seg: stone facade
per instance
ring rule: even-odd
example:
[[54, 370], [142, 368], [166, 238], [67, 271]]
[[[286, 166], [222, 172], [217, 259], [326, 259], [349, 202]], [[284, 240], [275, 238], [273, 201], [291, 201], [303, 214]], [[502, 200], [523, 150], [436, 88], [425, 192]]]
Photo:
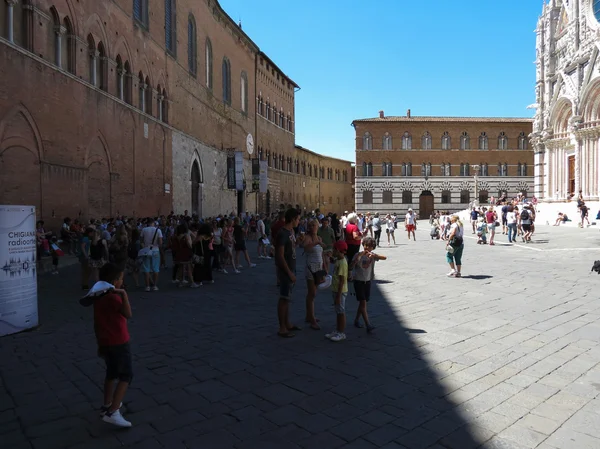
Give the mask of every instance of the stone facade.
[[536, 50], [537, 54], [536, 106], [537, 110], [534, 122], [532, 140], [535, 150], [535, 193], [541, 200], [549, 202], [565, 202], [580, 191], [587, 201], [598, 201], [600, 182], [599, 156], [600, 122], [598, 103], [600, 96], [600, 63], [598, 59], [600, 39], [600, 4], [591, 0], [552, 0], [544, 4], [542, 14], [538, 21]]
[[356, 131], [356, 209], [361, 212], [392, 212], [405, 213], [409, 207], [426, 217], [434, 210], [444, 210], [455, 211], [465, 209], [474, 199], [485, 204], [491, 196], [497, 196], [504, 191], [511, 195], [521, 191], [528, 196], [533, 195], [533, 152], [530, 147], [528, 137], [532, 128], [532, 120], [523, 118], [412, 117], [409, 110], [405, 117], [386, 117], [382, 111], [378, 118], [356, 120], [352, 123]]
[[[250, 175], [250, 157], [257, 157], [259, 145], [264, 159], [273, 154], [294, 160], [306, 151], [296, 149], [294, 129], [294, 97], [297, 87], [258, 47], [224, 11], [216, 0], [123, 0], [76, 1], [68, 0], [0, 0], [0, 199], [0, 203], [26, 203], [36, 205], [40, 217], [51, 225], [59, 223], [64, 216], [87, 218], [121, 214], [151, 215], [187, 210], [209, 215], [236, 210], [274, 210], [278, 190], [302, 199], [296, 191], [304, 183], [319, 191], [314, 180], [301, 180], [302, 175], [270, 161], [269, 196], [247, 192], [238, 193], [221, 188], [227, 151], [244, 150], [247, 179]], [[247, 153], [249, 135], [255, 143], [253, 155]], [[351, 162], [343, 162], [344, 170], [351, 171]], [[344, 183], [350, 198], [351, 181]], [[307, 201], [306, 208], [318, 207]], [[190, 170], [196, 160], [199, 168]]]

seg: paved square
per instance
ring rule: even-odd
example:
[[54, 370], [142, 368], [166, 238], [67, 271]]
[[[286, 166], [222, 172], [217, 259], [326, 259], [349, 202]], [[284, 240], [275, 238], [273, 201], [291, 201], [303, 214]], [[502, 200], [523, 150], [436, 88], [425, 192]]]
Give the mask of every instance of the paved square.
[[[276, 290], [272, 261], [263, 261], [239, 275], [216, 276], [216, 283], [196, 290], [174, 288], [164, 274], [160, 293], [131, 292], [134, 318], [130, 321], [135, 377], [125, 401], [124, 416], [135, 424], [131, 430], [117, 430], [99, 420], [97, 409], [102, 399], [103, 363], [96, 356], [91, 310], [79, 306], [78, 267], [66, 268], [60, 276], [39, 276], [41, 326], [36, 330], [0, 339], [0, 446], [12, 449], [209, 448], [324, 448], [510, 448], [600, 448], [600, 307], [596, 293], [600, 276], [589, 271], [595, 258], [600, 259], [600, 232], [594, 227], [582, 230], [539, 226], [533, 244], [478, 246], [467, 228], [463, 279], [448, 279], [442, 242], [429, 240], [427, 226], [420, 226], [415, 243], [398, 231], [398, 246], [377, 250], [390, 258], [376, 266], [377, 285], [368, 308], [377, 330], [372, 336], [352, 325], [357, 303], [349, 296], [347, 341], [335, 344], [323, 338], [335, 320], [328, 293], [318, 293], [316, 304], [323, 331], [301, 330], [293, 340], [276, 337]], [[295, 323], [303, 324], [304, 279], [300, 276], [291, 313]]]

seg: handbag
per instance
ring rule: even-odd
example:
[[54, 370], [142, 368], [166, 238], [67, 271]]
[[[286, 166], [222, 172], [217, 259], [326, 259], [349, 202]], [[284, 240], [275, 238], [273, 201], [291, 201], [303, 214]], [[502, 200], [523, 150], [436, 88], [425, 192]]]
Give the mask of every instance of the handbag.
[[150, 246], [148, 247], [141, 248], [138, 252], [138, 257], [151, 257], [152, 253], [151, 249], [154, 243], [158, 230], [158, 228], [156, 228], [152, 241]]
[[312, 275], [316, 286], [323, 284], [326, 280], [327, 272], [324, 270], [318, 270], [314, 272], [311, 270], [310, 266], [306, 265], [309, 271]]
[[500, 224], [497, 220], [494, 224], [495, 227], [500, 227]]
[[452, 254], [450, 255], [454, 254], [455, 250], [455, 248], [449, 243], [448, 243], [445, 248], [447, 253]]
[[198, 265], [202, 265], [204, 262], [204, 253], [203, 246], [202, 242], [200, 242], [202, 255], [199, 255], [194, 253], [192, 257], [192, 263]]

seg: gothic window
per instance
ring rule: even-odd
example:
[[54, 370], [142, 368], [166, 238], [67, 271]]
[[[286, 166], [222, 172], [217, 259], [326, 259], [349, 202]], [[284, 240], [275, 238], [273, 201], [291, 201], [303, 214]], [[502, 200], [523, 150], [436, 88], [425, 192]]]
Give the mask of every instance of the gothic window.
[[385, 204], [392, 204], [393, 202], [393, 194], [391, 190], [384, 190], [382, 194], [382, 203]]
[[372, 137], [370, 133], [368, 132], [366, 132], [363, 137], [363, 150], [371, 150], [372, 148]]
[[392, 163], [390, 162], [383, 162], [382, 165], [382, 176], [392, 176]]
[[363, 204], [372, 204], [373, 202], [373, 192], [371, 191], [363, 191], [362, 194], [362, 200]]
[[76, 65], [75, 58], [76, 53], [75, 50], [75, 46], [76, 42], [74, 34], [73, 27], [69, 18], [65, 17], [64, 21], [64, 25], [66, 30], [64, 39], [63, 40], [64, 49], [62, 53], [62, 57], [67, 59], [63, 62], [62, 68], [75, 75], [75, 69]]
[[[526, 150], [528, 149], [528, 145], [527, 138], [524, 132], [521, 132], [519, 136], [518, 143], [518, 149], [521, 150]], [[596, 0], [599, 2], [600, 2], [600, 0]]]
[[421, 145], [423, 150], [431, 150], [432, 146], [432, 138], [430, 133], [428, 132], [426, 132], [422, 137], [422, 145]]
[[431, 176], [431, 170], [432, 166], [431, 163], [422, 163], [421, 170], [421, 176], [427, 176], [427, 177]]
[[442, 150], [450, 150], [451, 148], [451, 138], [448, 132], [444, 132], [441, 140]]
[[508, 167], [506, 163], [502, 164], [503, 163], [499, 163], [498, 166], [498, 176], [507, 176]]
[[190, 73], [195, 77], [197, 73], [197, 42], [196, 23], [193, 15], [191, 13], [188, 18], [188, 69]]
[[470, 138], [467, 132], [463, 132], [461, 135], [460, 140], [460, 149], [463, 150], [469, 150], [470, 148]]
[[501, 132], [498, 138], [498, 150], [507, 150], [508, 148], [508, 139], [505, 133], [506, 132]]
[[451, 164], [449, 163], [445, 163], [441, 165], [441, 175], [444, 176], [451, 176]]
[[245, 71], [244, 70], [241, 74], [241, 107], [242, 111], [244, 114], [248, 114], [248, 79], [247, 75]]
[[527, 176], [527, 164], [525, 163], [521, 164], [520, 162], [518, 165], [518, 175], [521, 176]]
[[484, 164], [480, 164], [480, 176], [489, 176], [488, 165], [487, 163], [482, 163]]
[[123, 80], [124, 90], [124, 101], [129, 104], [133, 104], [132, 87], [133, 80], [132, 73], [129, 61], [126, 61], [124, 64]]
[[267, 100], [266, 104], [265, 109], [266, 107], [265, 113], [266, 111], [265, 116], [268, 121], [269, 120], [271, 119], [271, 109], [270, 104]]
[[405, 150], [411, 150], [412, 148], [412, 137], [409, 132], [405, 132], [403, 135], [402, 140], [402, 149]]
[[176, 9], [175, 0], [165, 0], [165, 42], [166, 50], [173, 55], [176, 55]]
[[488, 138], [486, 133], [484, 132], [483, 131], [479, 137], [479, 150], [488, 150]]
[[145, 112], [150, 115], [152, 115], [153, 97], [153, 90], [148, 76], [146, 76], [145, 81], [145, 88], [144, 93], [146, 97], [145, 100]]
[[231, 105], [231, 66], [229, 61], [227, 57], [224, 57], [222, 64], [222, 79], [223, 101], [226, 104]]
[[287, 119], [287, 127], [289, 132], [293, 132], [293, 123], [291, 115], [288, 114]]
[[96, 68], [97, 66], [96, 84], [101, 90], [107, 91], [108, 89], [107, 77], [108, 73], [108, 67], [106, 54], [104, 46], [102, 42], [98, 43], [97, 61]]
[[404, 190], [402, 193], [402, 204], [412, 204], [412, 192], [408, 190]]
[[168, 106], [168, 99], [167, 95], [166, 90], [167, 89], [163, 88], [162, 93], [162, 101], [161, 105], [162, 109], [161, 113], [162, 119], [163, 122], [168, 123], [168, 115], [169, 111]]
[[206, 85], [209, 90], [212, 90], [213, 86], [213, 64], [212, 45], [210, 40], [207, 37], [205, 47], [205, 60], [206, 72]]
[[448, 190], [443, 190], [441, 194], [441, 203], [444, 204], [450, 204], [451, 202], [451, 192]]
[[391, 150], [392, 148], [392, 136], [388, 133], [386, 132], [382, 139], [382, 149], [385, 150]]
[[470, 167], [469, 163], [461, 163], [460, 166], [460, 176], [470, 176]]
[[285, 119], [283, 109], [282, 107], [279, 114], [279, 125], [281, 128], [285, 128]]

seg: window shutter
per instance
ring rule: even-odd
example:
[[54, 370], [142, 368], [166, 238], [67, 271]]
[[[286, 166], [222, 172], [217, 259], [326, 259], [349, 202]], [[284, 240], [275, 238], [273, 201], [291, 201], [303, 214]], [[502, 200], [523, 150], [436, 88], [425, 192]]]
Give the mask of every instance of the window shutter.
[[172, 7], [171, 0], [165, 0], [165, 40], [166, 46], [168, 50], [172, 51]]

